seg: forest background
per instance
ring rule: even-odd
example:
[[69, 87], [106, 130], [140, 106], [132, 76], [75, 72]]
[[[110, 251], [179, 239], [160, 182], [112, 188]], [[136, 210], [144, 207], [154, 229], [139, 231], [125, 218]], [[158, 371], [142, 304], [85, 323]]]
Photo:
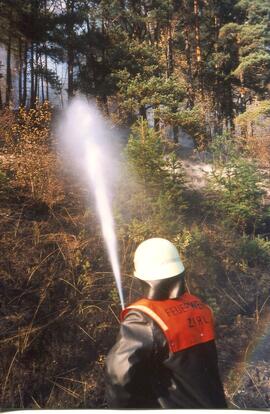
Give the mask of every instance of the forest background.
[[[78, 93], [95, 100], [101, 111], [120, 131], [127, 166], [138, 176], [138, 185], [123, 179], [113, 203], [125, 296], [128, 303], [140, 294], [132, 275], [132, 256], [139, 242], [153, 236], [167, 237], [177, 245], [186, 266], [188, 287], [210, 304], [215, 312], [220, 368], [229, 406], [241, 408], [269, 408], [269, 326], [270, 214], [269, 209], [270, 115], [270, 5], [268, 0], [138, 0], [89, 1], [85, 0], [0, 0], [0, 40], [5, 52], [5, 60], [0, 68], [0, 157], [0, 226], [1, 230], [0, 285], [0, 344], [2, 357], [0, 364], [0, 395], [2, 408], [104, 408], [104, 359], [115, 339], [119, 325], [119, 300], [102, 240], [94, 208], [86, 203], [86, 189], [70, 177], [55, 150], [56, 135], [53, 131], [61, 109], [53, 106], [55, 96], [64, 94], [63, 106]], [[185, 153], [181, 144], [182, 135], [191, 137], [195, 148], [187, 153], [194, 160], [206, 157], [209, 168], [201, 186], [195, 186], [184, 164]], [[55, 65], [66, 67], [67, 81], [62, 83]]]

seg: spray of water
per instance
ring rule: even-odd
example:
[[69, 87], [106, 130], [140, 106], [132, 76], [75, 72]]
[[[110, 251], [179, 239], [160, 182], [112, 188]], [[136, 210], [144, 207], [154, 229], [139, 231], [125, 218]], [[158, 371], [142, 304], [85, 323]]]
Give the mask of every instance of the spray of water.
[[94, 196], [104, 239], [108, 254], [111, 264], [120, 298], [122, 308], [124, 308], [124, 303], [119, 263], [117, 251], [117, 241], [114, 228], [114, 222], [111, 207], [111, 190], [113, 186], [113, 182], [116, 177], [116, 165], [117, 155], [114, 146], [116, 143], [116, 137], [112, 134], [110, 125], [104, 120], [94, 104], [89, 104], [84, 98], [76, 98], [68, 107], [61, 121], [58, 133], [61, 144], [61, 148], [69, 160], [69, 164], [74, 169], [84, 176], [90, 189]]

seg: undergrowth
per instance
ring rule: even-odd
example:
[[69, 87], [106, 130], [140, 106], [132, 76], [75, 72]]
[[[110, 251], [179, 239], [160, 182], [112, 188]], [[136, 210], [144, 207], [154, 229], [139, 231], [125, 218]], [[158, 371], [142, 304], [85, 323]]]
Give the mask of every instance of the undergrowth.
[[[1, 328], [0, 341], [1, 359], [0, 368], [2, 408], [105, 408], [103, 373], [105, 356], [112, 345], [118, 330], [120, 304], [93, 207], [87, 205], [82, 195], [84, 190], [71, 180], [52, 149], [55, 138], [50, 131], [51, 111], [47, 103], [28, 112], [22, 107], [17, 115], [5, 112], [2, 116], [1, 139], [2, 151], [0, 181], [1, 206], [0, 223], [1, 238], [0, 277]], [[256, 233], [256, 220], [252, 222], [252, 233], [248, 232], [248, 226], [242, 221], [240, 226], [231, 225], [236, 220], [230, 209], [223, 208], [224, 202], [229, 202], [222, 186], [215, 194], [215, 200], [198, 206], [200, 217], [192, 214], [192, 196], [187, 199], [185, 195], [185, 178], [181, 163], [175, 156], [174, 147], [141, 120], [134, 126], [125, 151], [127, 162], [124, 168], [133, 175], [125, 174], [125, 182], [120, 183], [119, 192], [114, 205], [125, 299], [128, 304], [141, 295], [139, 285], [133, 277], [133, 254], [138, 244], [147, 237], [159, 236], [169, 238], [179, 249], [187, 271], [187, 283], [190, 290], [204, 298], [213, 308], [217, 322], [217, 338], [223, 377], [226, 381], [227, 397], [233, 399], [228, 381], [230, 369], [250, 340], [250, 336], [242, 337], [242, 332], [235, 328], [243, 318], [250, 318], [250, 335], [267, 308], [270, 258], [270, 243], [266, 235]], [[262, 193], [257, 192], [256, 206], [262, 211]], [[231, 336], [237, 345], [232, 347], [227, 336]], [[202, 195], [204, 200], [209, 196], [207, 192]], [[243, 191], [244, 182], [238, 180]]]

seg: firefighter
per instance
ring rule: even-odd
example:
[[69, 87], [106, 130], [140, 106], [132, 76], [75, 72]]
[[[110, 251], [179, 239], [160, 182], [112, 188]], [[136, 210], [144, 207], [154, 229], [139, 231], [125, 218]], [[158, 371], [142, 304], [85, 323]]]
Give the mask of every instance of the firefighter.
[[222, 384], [219, 376], [212, 310], [197, 297], [189, 293], [186, 289], [184, 275], [184, 267], [175, 246], [167, 240], [159, 238], [152, 238], [141, 243], [136, 250], [134, 258], [135, 270], [134, 274], [136, 278], [140, 279], [144, 293], [143, 298], [132, 304], [122, 311], [120, 330], [117, 340], [107, 356], [105, 381], [106, 385], [106, 400], [110, 408], [227, 408]]

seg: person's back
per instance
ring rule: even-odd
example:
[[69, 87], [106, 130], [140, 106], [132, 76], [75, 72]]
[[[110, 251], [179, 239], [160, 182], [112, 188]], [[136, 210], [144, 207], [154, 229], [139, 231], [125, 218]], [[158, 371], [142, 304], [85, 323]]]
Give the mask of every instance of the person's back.
[[[106, 361], [106, 398], [109, 406], [113, 408], [223, 408], [227, 407], [222, 386], [219, 375], [212, 313], [211, 309], [197, 297], [189, 294], [185, 290], [184, 278], [179, 276], [184, 270], [183, 264], [175, 259], [173, 266], [166, 268], [163, 279], [158, 274], [159, 280], [152, 276], [151, 280], [145, 279], [150, 277], [148, 268], [144, 278], [145, 298], [138, 301], [126, 308], [122, 313], [122, 322], [120, 328], [120, 332], [115, 345], [110, 352]], [[155, 241], [162, 244], [161, 239], [151, 239], [145, 243]], [[140, 275], [144, 275], [141, 268]], [[163, 245], [167, 247], [164, 240]]]

